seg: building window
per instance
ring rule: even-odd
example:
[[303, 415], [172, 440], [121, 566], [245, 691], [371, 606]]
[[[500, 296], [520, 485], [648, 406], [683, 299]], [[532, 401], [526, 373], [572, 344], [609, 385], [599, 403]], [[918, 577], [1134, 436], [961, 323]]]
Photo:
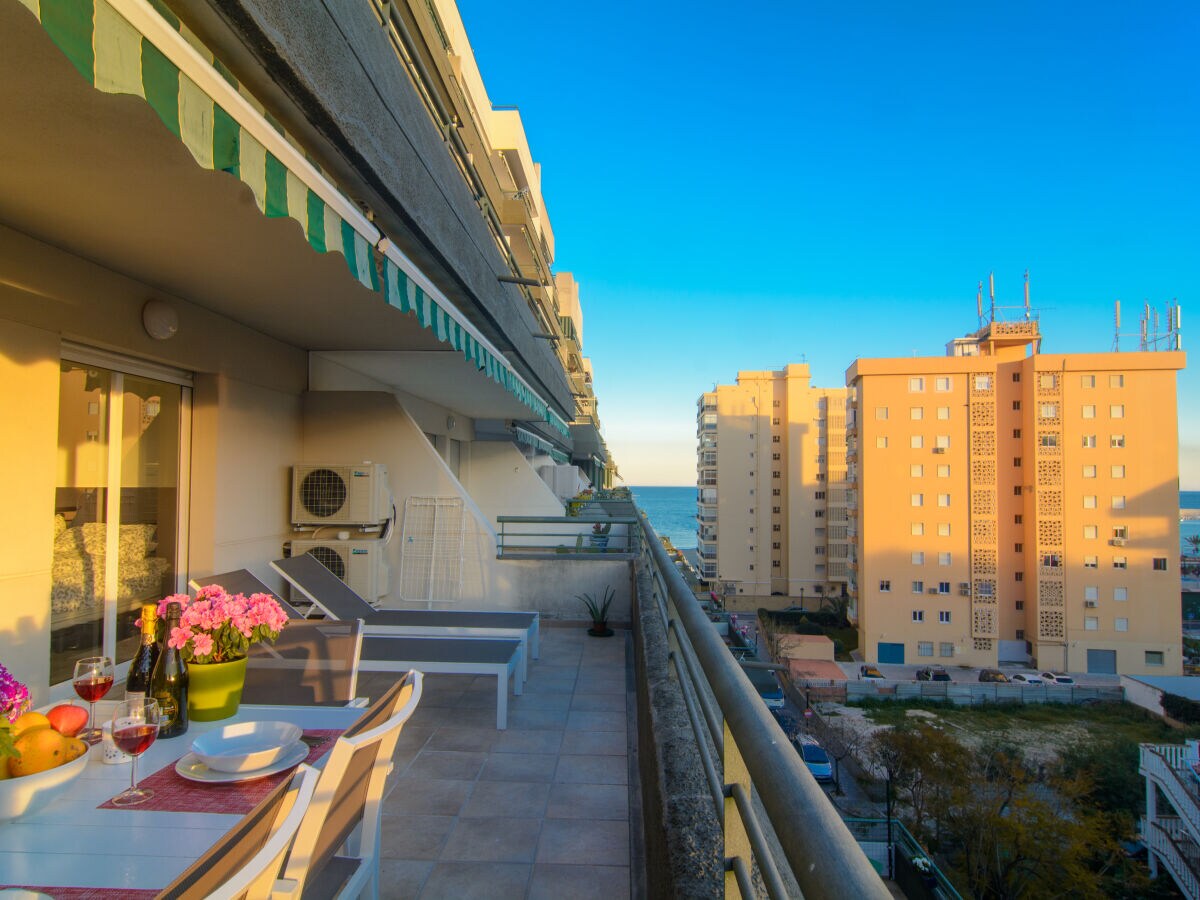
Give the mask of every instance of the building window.
[[1081, 387], [1086, 388], [1095, 388], [1095, 375], [1083, 375], [1081, 378]]
[[1014, 574], [1014, 580], [1017, 582], [1023, 582], [1023, 571], [1015, 571]]
[[1022, 488], [1019, 484], [1013, 487], [1013, 495], [1019, 497], [1022, 493]]
[[876, 441], [876, 447], [880, 449], [884, 449], [888, 447], [888, 438], [885, 436], [877, 436]]
[[1145, 666], [1151, 666], [1160, 667], [1164, 665], [1164, 653], [1161, 651], [1145, 651]]
[[1099, 624], [1098, 617], [1094, 616], [1086, 616], [1084, 620], [1085, 630], [1090, 631], [1095, 631], [1099, 629]]
[[948, 377], [939, 377], [935, 379], [935, 390], [938, 392], [949, 392], [951, 389], [951, 379]]
[[1124, 386], [1124, 378], [1123, 374], [1114, 374], [1109, 376], [1109, 384], [1110, 388], [1120, 388]]
[[822, 500], [826, 498], [826, 491], [816, 491], [813, 497], [817, 500]]
[[1012, 434], [1013, 438], [1017, 439], [1021, 439], [1021, 429], [1017, 428], [1018, 429], [1013, 429]]
[[910, 467], [910, 477], [923, 477], [923, 465], [919, 464], [911, 464]]
[[[911, 592], [915, 594], [921, 594], [924, 590], [924, 585], [922, 580], [915, 580], [911, 582]], [[913, 621], [923, 621], [923, 612], [918, 611], [914, 611]]]
[[923, 448], [923, 435], [912, 435], [910, 438], [910, 448], [915, 449], [919, 449]]
[[1084, 597], [1085, 601], [1096, 601], [1098, 598], [1098, 586], [1084, 586]]
[[1019, 553], [1023, 552], [1023, 543], [1014, 543], [1014, 552]]
[[779, 408], [781, 404], [779, 400], [775, 399], [777, 400], [772, 400], [772, 407], [775, 408]]
[[1058, 447], [1058, 435], [1051, 433], [1044, 433], [1039, 436], [1039, 444], [1044, 447]]
[[924, 553], [920, 551], [911, 553], [911, 563], [914, 565], [924, 565]]
[[748, 567], [750, 571], [753, 571], [755, 568], [755, 566], [752, 562]]
[[937, 502], [939, 507], [947, 508], [951, 505], [950, 494], [946, 493], [941, 493], [937, 495]]
[[775, 506], [776, 507], [772, 507], [772, 514], [773, 514], [777, 515], [781, 513], [781, 507]]
[[1110, 418], [1115, 419], [1119, 419], [1124, 417], [1124, 406], [1119, 404], [1110, 406]]
[[1117, 539], [1124, 540], [1128, 539], [1128, 527], [1123, 525], [1118, 526], [1113, 526], [1112, 531], [1112, 538]]
[[772, 478], [775, 479], [779, 479], [781, 476], [781, 472], [777, 470], [772, 472]]
[[937, 477], [942, 478], [950, 478], [950, 466], [946, 464], [937, 465]]
[[[912, 622], [924, 622], [924, 610], [912, 610]], [[919, 593], [922, 591], [916, 587], [921, 583], [919, 582], [914, 582], [914, 593]]]
[[1025, 631], [1022, 629], [1016, 629], [1015, 634], [1015, 639], [1022, 642], [1025, 638]]
[[1024, 611], [1024, 600], [1015, 600], [1015, 607], [1016, 611]]
[[1128, 600], [1128, 588], [1124, 586], [1119, 586], [1113, 588], [1113, 600], [1122, 602]]
[[911, 377], [909, 380], [909, 392], [923, 392], [925, 388], [925, 382], [923, 377]]
[[[781, 568], [781, 562], [778, 560], [772, 560], [772, 568]], [[819, 550], [823, 550], [825, 548], [816, 548]]]
[[1114, 630], [1117, 632], [1128, 632], [1128, 618], [1118, 617], [1114, 621]]
[[1116, 569], [1127, 569], [1127, 558], [1123, 556], [1114, 556], [1112, 566]]
[[781, 496], [781, 489], [779, 488], [775, 488], [773, 489], [772, 490], [772, 495], [775, 496]]
[[1048, 553], [1041, 556], [1041, 565], [1045, 568], [1057, 568], [1061, 567], [1061, 555], [1054, 553]]
[[950, 566], [952, 563], [952, 554], [949, 552], [939, 552], [938, 561], [939, 566]]
[[951, 535], [951, 527], [950, 523], [940, 522], [937, 526], [937, 532], [938, 536], [947, 537]]
[[1154, 557], [1152, 561], [1152, 567], [1154, 571], [1167, 571], [1168, 567], [1167, 565], [1168, 561], [1166, 557]]
[[1098, 527], [1095, 525], [1085, 525], [1083, 528], [1083, 537], [1086, 539], [1093, 540], [1098, 538]]
[[986, 391], [991, 389], [992, 385], [992, 380], [990, 375], [975, 375], [974, 382], [975, 390], [980, 391]]
[[1012, 383], [1019, 383], [1021, 379], [1021, 372], [1012, 372]]
[[923, 506], [923, 494], [919, 493], [913, 493], [910, 498], [910, 504], [914, 507], [919, 507]]
[[891, 584], [890, 580], [879, 580], [879, 592], [891, 592]]
[[779, 435], [772, 435], [772, 443], [781, 443], [781, 436]]
[[1084, 556], [1084, 562], [1083, 564], [1085, 568], [1098, 568], [1098, 557], [1093, 555]]
[[875, 407], [875, 420], [888, 420], [888, 408], [886, 407]]
[[1039, 373], [1039, 387], [1043, 389], [1054, 389], [1056, 386], [1056, 376], [1052, 373]]
[[1097, 509], [1097, 497], [1094, 495], [1084, 495], [1082, 499], [1083, 508], [1088, 509]]
[[1096, 408], [1094, 404], [1082, 405], [1082, 419], [1094, 419], [1096, 416]]
[[1084, 478], [1096, 478], [1097, 468], [1095, 465], [1084, 465], [1082, 474]]
[[1097, 444], [1097, 440], [1096, 435], [1083, 435], [1081, 443], [1083, 448], [1088, 449], [1096, 448]]
[[772, 544], [772, 548], [773, 550], [777, 550], [781, 549], [781, 543], [779, 542], [773, 542]]
[[949, 658], [954, 656], [954, 644], [951, 642], [939, 642], [939, 657]]
[[1125, 436], [1122, 434], [1114, 434], [1110, 436], [1110, 448], [1116, 449], [1125, 448]]
[[781, 532], [781, 525], [779, 524], [774, 524], [772, 527], [772, 531], [775, 532]]
[[910, 407], [910, 420], [923, 420], [923, 407]]
[[950, 446], [950, 435], [937, 435], [935, 439], [935, 447], [942, 449], [948, 449]]
[[1125, 465], [1113, 465], [1110, 470], [1112, 479], [1120, 479], [1125, 477]]
[[779, 453], [772, 453], [772, 459], [775, 460], [780, 460], [781, 458], [781, 454]]
[[1042, 419], [1054, 419], [1058, 417], [1058, 411], [1057, 404], [1051, 403], [1044, 403], [1039, 405], [1039, 414]]
[[913, 522], [910, 526], [910, 534], [914, 536], [920, 536], [924, 535], [924, 524], [920, 522]]
[[[947, 595], [950, 593], [950, 582], [946, 581], [940, 581], [938, 584], [938, 594]], [[949, 613], [947, 612], [939, 615], [942, 622], [949, 622]], [[943, 619], [941, 616], [946, 616]]]
[[951, 624], [951, 611], [939, 611], [939, 624]]
[[1014, 457], [1013, 462], [1013, 467], [1021, 467], [1021, 457]]
[[950, 407], [937, 407], [936, 412], [936, 416], [938, 420], [950, 420]]
[[1020, 411], [1021, 407], [1021, 401], [1017, 400], [1012, 402], [1012, 411]]
[[917, 652], [919, 657], [933, 657], [933, 642], [925, 641], [919, 641], [917, 644]]
[[1023, 518], [1022, 514], [1015, 514], [1014, 517], [1014, 524], [1019, 525], [1023, 523]]

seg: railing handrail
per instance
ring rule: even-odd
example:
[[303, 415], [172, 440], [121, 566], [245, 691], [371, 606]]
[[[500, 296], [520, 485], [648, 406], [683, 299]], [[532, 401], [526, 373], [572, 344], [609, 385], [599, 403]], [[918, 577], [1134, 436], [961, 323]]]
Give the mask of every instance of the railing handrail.
[[639, 521], [636, 517], [592, 515], [581, 515], [575, 516], [513, 516], [503, 515], [497, 516], [497, 523], [545, 523], [578, 524], [605, 524], [636, 525]]
[[666, 552], [649, 522], [643, 520], [645, 543], [672, 599], [679, 621], [744, 760], [748, 772], [793, 873], [805, 897], [891, 897], [881, 879], [823, 791], [807, 771], [743, 671], [730, 654]]
[[1169, 830], [1157, 822], [1150, 822], [1148, 828], [1143, 827], [1143, 835], [1152, 852], [1156, 852], [1164, 865], [1169, 869], [1177, 884], [1186, 896], [1193, 898], [1200, 896], [1200, 875]]
[[1169, 800], [1179, 814], [1193, 841], [1200, 845], [1200, 783], [1185, 781], [1179, 770], [1161, 750], [1169, 748], [1146, 744], [1141, 744], [1140, 768], [1158, 783]]

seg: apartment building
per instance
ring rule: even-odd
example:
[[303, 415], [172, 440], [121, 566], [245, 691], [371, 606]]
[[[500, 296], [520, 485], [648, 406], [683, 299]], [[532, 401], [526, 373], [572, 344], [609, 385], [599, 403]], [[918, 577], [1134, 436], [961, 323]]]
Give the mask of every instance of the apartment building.
[[699, 397], [697, 411], [698, 545], [703, 577], [724, 593], [734, 595], [783, 595], [794, 598], [843, 595], [848, 571], [845, 439], [845, 388], [814, 388], [807, 364], [791, 364], [778, 371], [739, 371], [735, 385], [721, 385]]
[[1181, 670], [1176, 375], [1186, 362], [1182, 351], [1043, 354], [1037, 319], [991, 322], [969, 337], [951, 341], [944, 357], [858, 360], [847, 370], [853, 554], [851, 588], [864, 656], [869, 661], [987, 665], [1016, 660], [1064, 672], [1178, 674]]

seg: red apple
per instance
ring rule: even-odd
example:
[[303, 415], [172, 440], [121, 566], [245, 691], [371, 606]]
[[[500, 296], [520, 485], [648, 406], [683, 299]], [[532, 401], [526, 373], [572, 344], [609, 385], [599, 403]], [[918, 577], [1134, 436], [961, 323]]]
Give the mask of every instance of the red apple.
[[46, 715], [53, 729], [66, 737], [73, 737], [80, 733], [86, 726], [88, 721], [88, 710], [70, 703], [66, 703], [53, 707]]

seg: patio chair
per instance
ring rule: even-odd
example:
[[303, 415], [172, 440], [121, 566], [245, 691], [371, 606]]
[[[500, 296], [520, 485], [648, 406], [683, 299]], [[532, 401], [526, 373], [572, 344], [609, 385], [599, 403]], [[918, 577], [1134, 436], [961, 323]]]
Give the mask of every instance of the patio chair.
[[355, 702], [363, 633], [362, 620], [300, 620], [290, 620], [273, 644], [265, 642], [253, 644], [248, 654], [242, 702], [250, 704], [316, 705], [347, 705]]
[[379, 896], [380, 820], [384, 788], [401, 728], [414, 712], [421, 698], [423, 675], [411, 670], [382, 696], [337, 741], [323, 769], [315, 795], [298, 830], [280, 879], [275, 882], [272, 898], [310, 898]]
[[155, 900], [236, 900], [268, 896], [314, 795], [321, 773], [310, 765], [302, 764], [203, 855], [161, 892]]
[[197, 592], [200, 588], [216, 583], [232, 594], [243, 594], [247, 596], [257, 593], [264, 593], [273, 597], [282, 607], [290, 619], [304, 619], [304, 615], [284, 600], [273, 590], [247, 569], [240, 569], [216, 575], [190, 578], [188, 584], [190, 589]]
[[[328, 616], [337, 619], [362, 618], [368, 635], [428, 635], [462, 637], [512, 637], [521, 641], [524, 649], [523, 660], [539, 657], [539, 616], [537, 612], [523, 611], [376, 609], [309, 553], [272, 562], [271, 567], [286, 579], [288, 583]], [[522, 681], [527, 673], [522, 670]]]

